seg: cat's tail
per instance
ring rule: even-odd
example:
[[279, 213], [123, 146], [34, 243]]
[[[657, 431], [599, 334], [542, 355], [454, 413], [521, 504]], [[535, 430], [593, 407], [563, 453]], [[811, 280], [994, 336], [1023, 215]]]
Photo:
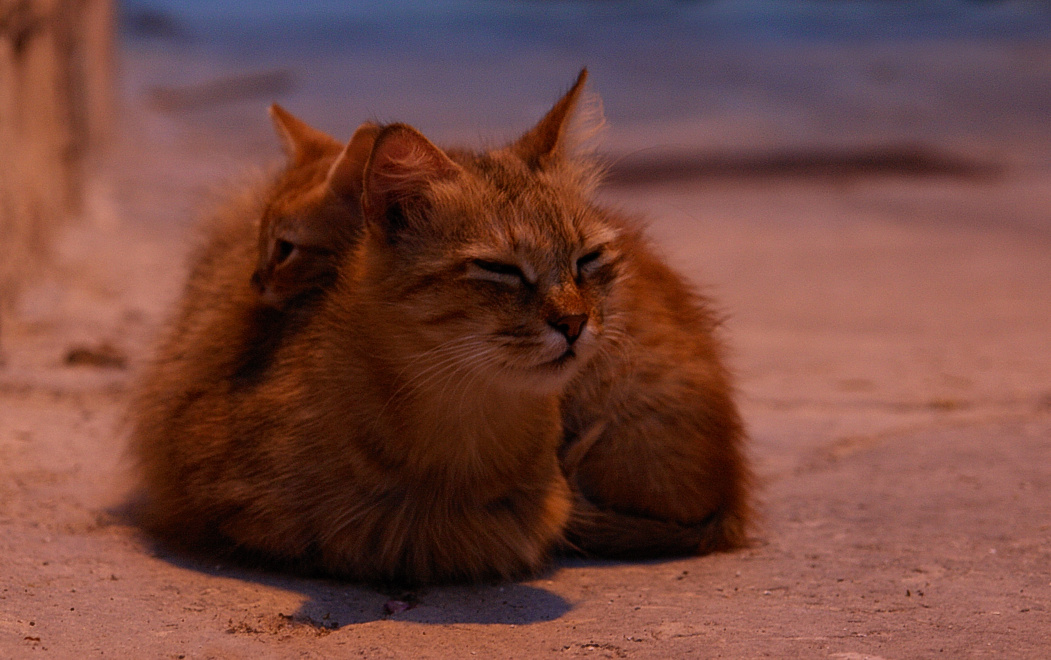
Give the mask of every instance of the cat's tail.
[[742, 547], [748, 544], [746, 516], [738, 512], [718, 510], [700, 522], [687, 524], [675, 521], [658, 519], [597, 507], [580, 493], [576, 493], [572, 513], [564, 534], [562, 551], [568, 554], [619, 559], [632, 559], [700, 555]]

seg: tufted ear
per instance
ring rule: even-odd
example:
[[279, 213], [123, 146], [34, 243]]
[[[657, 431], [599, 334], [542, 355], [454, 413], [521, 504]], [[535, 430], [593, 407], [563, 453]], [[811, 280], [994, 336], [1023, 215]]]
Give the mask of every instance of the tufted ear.
[[452, 178], [460, 174], [463, 170], [443, 152], [415, 129], [405, 124], [391, 124], [382, 129], [376, 137], [374, 146], [365, 169], [362, 207], [366, 221], [376, 223], [388, 233], [399, 229], [406, 205], [421, 198], [429, 186], [436, 182]]
[[566, 130], [577, 106], [587, 79], [587, 69], [583, 68], [571, 88], [533, 128], [512, 145], [511, 150], [528, 164], [532, 168], [538, 168], [564, 154]]
[[291, 165], [300, 165], [328, 152], [341, 148], [341, 143], [325, 133], [314, 128], [297, 118], [277, 104], [273, 104], [270, 108], [270, 115], [277, 133], [282, 142], [283, 148]]
[[369, 121], [359, 126], [346, 146], [333, 164], [327, 175], [326, 182], [331, 191], [357, 209], [361, 202], [365, 167], [381, 128]]

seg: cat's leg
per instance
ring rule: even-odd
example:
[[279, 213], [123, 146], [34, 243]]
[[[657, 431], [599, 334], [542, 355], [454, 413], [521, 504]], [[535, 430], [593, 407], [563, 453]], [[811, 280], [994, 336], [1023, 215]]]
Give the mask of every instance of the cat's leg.
[[644, 368], [612, 386], [600, 405], [583, 406], [576, 416], [567, 416], [567, 427], [579, 429], [579, 434], [568, 439], [562, 453], [563, 468], [576, 496], [573, 514], [566, 533], [567, 546], [587, 554], [614, 557], [637, 557], [699, 554], [741, 546], [746, 540], [749, 513], [748, 496], [749, 477], [742, 446], [744, 437], [743, 427], [722, 374], [707, 368], [679, 365], [651, 370]]

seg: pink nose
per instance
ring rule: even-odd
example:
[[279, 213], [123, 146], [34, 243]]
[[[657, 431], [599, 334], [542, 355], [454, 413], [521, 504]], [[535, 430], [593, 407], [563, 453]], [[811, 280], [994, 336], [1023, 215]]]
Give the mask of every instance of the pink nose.
[[568, 343], [573, 344], [581, 334], [588, 320], [588, 314], [571, 314], [550, 322], [551, 325], [566, 337]]

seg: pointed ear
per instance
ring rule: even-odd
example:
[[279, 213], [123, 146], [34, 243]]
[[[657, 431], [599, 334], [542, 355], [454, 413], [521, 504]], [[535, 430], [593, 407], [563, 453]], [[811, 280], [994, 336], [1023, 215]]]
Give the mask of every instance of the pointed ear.
[[392, 124], [381, 130], [377, 136], [364, 173], [364, 188], [362, 196], [363, 211], [367, 221], [381, 223], [390, 222], [395, 215], [390, 211], [404, 211], [404, 205], [419, 198], [432, 183], [457, 176], [462, 170], [459, 166], [415, 129], [405, 124]]
[[276, 104], [270, 106], [270, 115], [285, 152], [290, 162], [295, 165], [301, 164], [319, 156], [328, 151], [337, 149], [341, 146], [339, 142], [325, 133], [313, 128]]
[[534, 169], [563, 154], [567, 127], [577, 105], [587, 79], [587, 69], [583, 68], [571, 88], [533, 128], [512, 145], [511, 150]]
[[333, 164], [327, 176], [327, 184], [334, 193], [356, 207], [360, 204], [363, 187], [364, 170], [369, 157], [381, 128], [369, 121], [360, 125], [345, 148]]

